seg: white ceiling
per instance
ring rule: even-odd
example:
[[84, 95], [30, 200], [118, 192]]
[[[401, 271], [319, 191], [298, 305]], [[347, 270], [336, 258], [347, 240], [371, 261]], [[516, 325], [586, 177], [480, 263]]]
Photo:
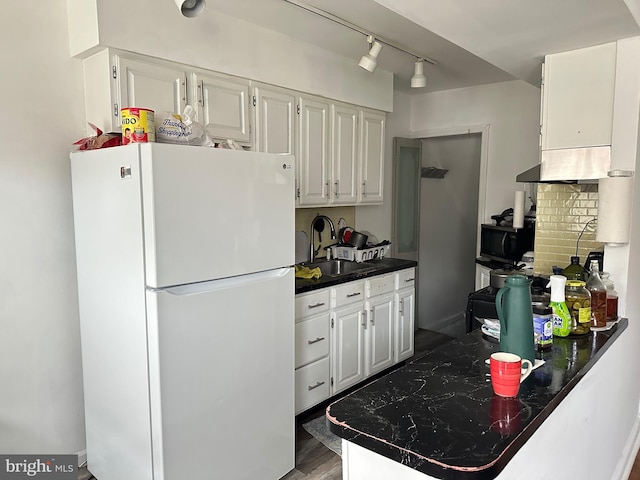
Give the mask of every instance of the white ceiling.
[[[378, 68], [393, 72], [395, 87], [408, 93], [422, 93], [511, 80], [517, 77], [539, 87], [540, 68], [544, 55], [607, 42], [640, 34], [640, 29], [631, 12], [640, 20], [640, 0], [332, 0], [304, 0], [307, 4], [341, 18], [410, 51], [437, 60], [437, 65], [425, 64], [428, 87], [412, 90], [408, 85], [416, 58], [385, 45], [379, 57]], [[368, 46], [364, 35], [281, 0], [207, 0], [207, 9], [204, 14], [224, 13], [284, 34], [297, 41], [313, 44], [357, 61], [367, 50]]]

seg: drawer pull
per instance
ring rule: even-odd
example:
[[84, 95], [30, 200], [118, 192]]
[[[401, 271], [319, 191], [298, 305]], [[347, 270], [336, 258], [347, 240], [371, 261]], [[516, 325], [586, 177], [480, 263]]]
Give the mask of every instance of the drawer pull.
[[354, 292], [356, 293], [347, 294], [346, 297], [349, 298], [361, 295], [361, 292]]
[[308, 343], [309, 345], [314, 344], [321, 341], [325, 339], [325, 337], [318, 337], [314, 340], [308, 340]]
[[325, 383], [324, 381], [320, 382], [319, 380], [315, 385], [311, 386], [308, 386], [308, 391], [310, 391], [314, 389], [319, 387]]
[[405, 283], [413, 282], [414, 280], [414, 278], [408, 278], [410, 279], [405, 279]]
[[311, 309], [319, 307], [325, 305], [325, 303], [323, 302], [319, 302], [313, 305], [308, 305], [308, 308]]

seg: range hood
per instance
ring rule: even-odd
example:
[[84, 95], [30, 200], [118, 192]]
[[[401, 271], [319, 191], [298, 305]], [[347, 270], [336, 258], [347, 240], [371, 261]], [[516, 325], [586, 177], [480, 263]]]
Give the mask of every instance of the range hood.
[[606, 177], [611, 165], [611, 146], [606, 146], [548, 150], [543, 150], [540, 163], [516, 176], [516, 182], [527, 183], [597, 183], [598, 179]]

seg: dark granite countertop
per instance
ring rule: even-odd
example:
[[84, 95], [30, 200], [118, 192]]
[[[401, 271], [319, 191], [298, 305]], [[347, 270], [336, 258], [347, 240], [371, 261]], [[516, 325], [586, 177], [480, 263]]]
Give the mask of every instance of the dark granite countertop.
[[366, 261], [365, 264], [371, 267], [364, 270], [357, 271], [337, 277], [333, 276], [323, 276], [318, 279], [309, 279], [295, 278], [295, 293], [297, 294], [344, 283], [364, 278], [400, 270], [417, 266], [417, 262], [408, 260], [385, 257], [385, 258]]
[[[494, 479], [510, 460], [628, 325], [628, 320], [623, 318], [609, 330], [572, 338], [554, 338], [552, 349], [538, 356], [546, 361], [522, 383], [518, 398], [504, 399], [493, 394], [485, 361], [500, 345], [476, 330], [377, 380], [329, 405], [326, 412], [330, 430], [344, 439], [433, 477], [443, 479]], [[509, 411], [513, 420], [507, 428], [498, 419], [498, 411]]]

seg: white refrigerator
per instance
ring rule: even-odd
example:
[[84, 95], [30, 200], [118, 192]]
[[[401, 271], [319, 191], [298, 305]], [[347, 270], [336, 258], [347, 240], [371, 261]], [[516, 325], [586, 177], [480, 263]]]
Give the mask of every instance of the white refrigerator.
[[293, 156], [150, 143], [71, 153], [73, 199], [82, 351], [88, 469], [100, 480], [279, 479], [294, 467], [294, 172]]

